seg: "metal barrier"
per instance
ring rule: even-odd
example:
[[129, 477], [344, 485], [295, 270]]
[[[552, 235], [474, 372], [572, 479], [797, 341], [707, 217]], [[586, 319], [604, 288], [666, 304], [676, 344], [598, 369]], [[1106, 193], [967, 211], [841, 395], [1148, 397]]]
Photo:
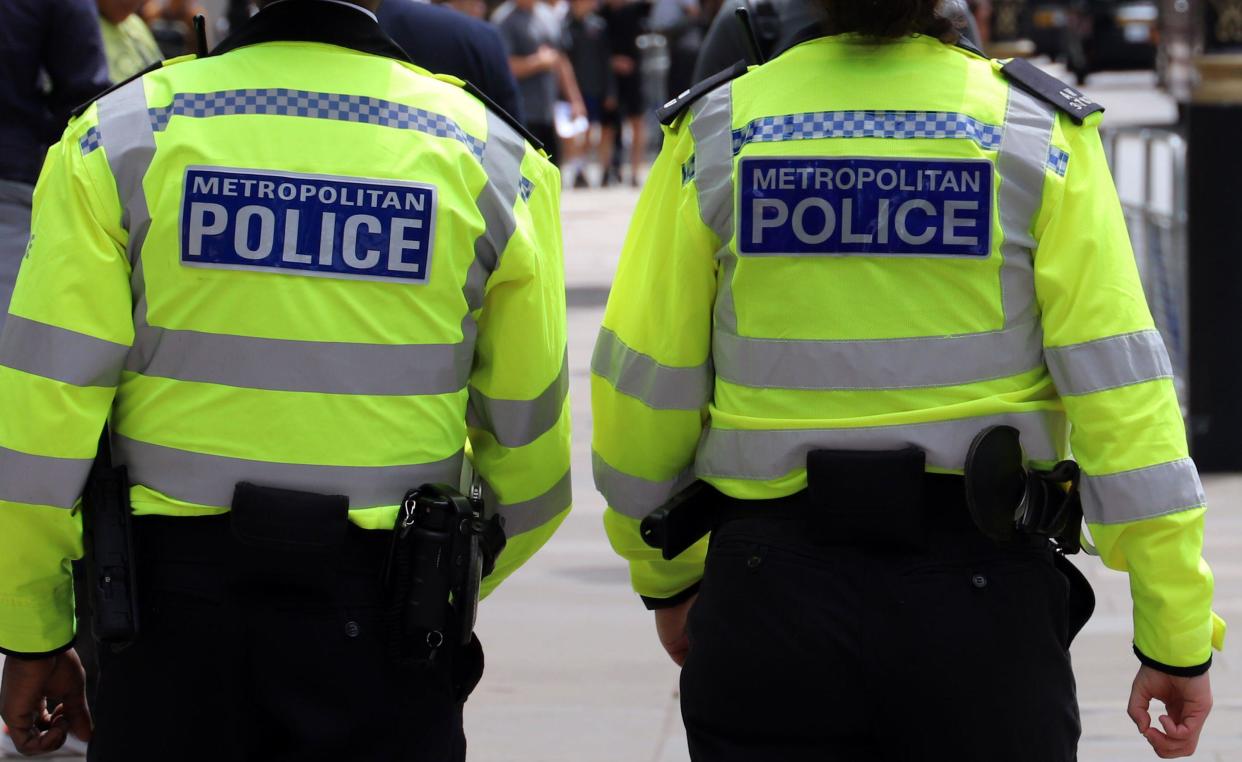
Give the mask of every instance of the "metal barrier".
[[1175, 385], [1185, 414], [1187, 409], [1188, 333], [1186, 141], [1174, 130], [1146, 127], [1128, 127], [1104, 131], [1105, 149], [1120, 197], [1141, 278], [1156, 325], [1163, 337], [1174, 367]]

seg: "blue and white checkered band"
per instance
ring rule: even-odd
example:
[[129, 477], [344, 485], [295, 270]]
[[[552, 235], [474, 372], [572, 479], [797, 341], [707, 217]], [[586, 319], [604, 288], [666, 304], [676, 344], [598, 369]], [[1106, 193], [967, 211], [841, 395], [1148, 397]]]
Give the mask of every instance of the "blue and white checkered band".
[[865, 138], [870, 137], [908, 139], [921, 138], [954, 138], [971, 140], [985, 150], [999, 150], [1003, 129], [999, 126], [987, 124], [964, 114], [944, 112], [900, 111], [838, 111], [834, 112], [813, 112], [760, 118], [733, 132], [733, 149], [735, 156], [748, 143], [830, 138]]
[[1067, 170], [1070, 157], [1068, 153], [1052, 145], [1049, 149], [1049, 155], [1047, 165], [1050, 169], [1060, 176], [1064, 177]]
[[[278, 88], [233, 90], [204, 93], [177, 93], [169, 106], [148, 108], [152, 129], [157, 132], [165, 130], [173, 117], [206, 118], [239, 114], [293, 116], [368, 124], [417, 131], [437, 137], [453, 139], [465, 145], [477, 159], [481, 160], [485, 145], [483, 141], [467, 133], [453, 120], [443, 115], [391, 101], [365, 96], [315, 92]], [[97, 129], [92, 140], [89, 132], [80, 143], [84, 155], [99, 146]]]
[[87, 155], [101, 146], [101, 135], [98, 127], [92, 125], [80, 139], [79, 142], [82, 155]]
[[530, 197], [534, 193], [535, 186], [533, 182], [523, 176], [519, 183], [519, 189], [521, 196], [524, 201], [529, 201]]

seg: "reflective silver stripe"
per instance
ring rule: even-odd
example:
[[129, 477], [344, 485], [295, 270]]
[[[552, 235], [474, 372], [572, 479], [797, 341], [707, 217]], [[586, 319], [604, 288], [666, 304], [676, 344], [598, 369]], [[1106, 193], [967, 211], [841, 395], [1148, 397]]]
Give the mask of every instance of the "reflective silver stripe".
[[129, 347], [66, 329], [31, 320], [15, 315], [9, 315], [0, 336], [0, 365], [76, 386], [114, 387], [118, 384]]
[[500, 445], [513, 448], [528, 445], [555, 427], [562, 417], [562, 411], [569, 387], [567, 353], [557, 377], [540, 395], [530, 400], [513, 400], [488, 397], [472, 385], [469, 389], [469, 406], [467, 419], [471, 425], [492, 433]]
[[136, 331], [135, 351], [129, 357], [125, 369], [150, 376], [244, 388], [331, 394], [375, 395], [417, 395], [446, 394], [460, 391], [466, 385], [472, 362], [472, 348], [462, 344], [385, 345], [285, 340], [155, 328], [143, 323]]
[[571, 479], [570, 472], [566, 473], [552, 488], [542, 494], [529, 500], [509, 504], [490, 502], [495, 499], [494, 493], [487, 495], [488, 502], [498, 506], [497, 511], [505, 520], [505, 535], [511, 537], [535, 529], [547, 523], [570, 507], [572, 502]]
[[[829, 390], [916, 388], [968, 384], [1016, 375], [1039, 368], [1042, 362], [1042, 333], [1035, 300], [1031, 250], [1035, 243], [1031, 230], [1039, 207], [1053, 123], [1052, 112], [1026, 93], [1015, 89], [1011, 93], [1005, 126], [992, 142], [999, 144], [998, 164], [1003, 178], [999, 193], [1000, 216], [1005, 233], [1000, 274], [1004, 322], [1002, 330], [970, 334], [853, 341], [781, 340], [740, 336], [731, 288], [737, 261], [731, 250], [722, 252], [713, 341], [713, 361], [720, 379], [750, 387]], [[693, 131], [699, 116], [690, 124], [696, 141], [696, 181], [705, 223], [717, 224], [719, 205], [732, 205], [732, 188], [703, 182], [705, 169], [732, 171], [731, 159], [723, 161], [699, 147], [710, 138]], [[702, 111], [718, 119], [723, 106], [706, 104]]]
[[1141, 383], [1162, 378], [1172, 378], [1173, 371], [1163, 340], [1156, 330], [1151, 329], [1078, 344], [1046, 348], [1046, 360], [1059, 393], [1064, 396], [1079, 395]]
[[38, 456], [0, 447], [0, 500], [65, 508], [71, 508], [79, 498], [93, 462], [93, 458], [75, 459]]
[[461, 472], [462, 451], [438, 462], [398, 466], [371, 467], [329, 466], [266, 462], [212, 455], [147, 443], [114, 434], [113, 443], [117, 460], [128, 466], [131, 482], [157, 491], [171, 498], [201, 505], [225, 507], [231, 504], [234, 488], [238, 482], [247, 481], [262, 485], [329, 494], [342, 494], [349, 496], [351, 509], [398, 504], [407, 490], [429, 482], [457, 483]]
[[782, 340], [742, 337], [721, 328], [714, 332], [713, 357], [719, 378], [730, 383], [754, 387], [826, 390], [899, 389], [959, 385], [1013, 376], [1042, 366], [1041, 329], [1033, 319], [996, 332], [940, 337], [869, 340]]
[[1052, 107], [1011, 84], [1009, 88], [1009, 101], [996, 165], [1002, 181], [997, 193], [1001, 225], [1004, 237], [1001, 249], [1003, 260], [1000, 277], [1005, 326], [1034, 319], [1038, 312], [1035, 294], [1032, 252], [1036, 244], [1032, 231], [1042, 200], [1046, 164], [1053, 130], [1054, 118]]
[[612, 467], [593, 449], [592, 454], [593, 475], [596, 488], [604, 497], [610, 507], [621, 514], [634, 519], [642, 519], [695, 480], [694, 474], [689, 468], [674, 478], [662, 481], [652, 481], [628, 474]]
[[1126, 523], [1168, 514], [1203, 506], [1206, 500], [1195, 465], [1191, 459], [1187, 458], [1150, 467], [1101, 476], [1085, 475], [1081, 481], [1083, 511], [1088, 522], [1102, 524]]
[[521, 167], [526, 145], [524, 138], [489, 110], [487, 114], [488, 138], [482, 152], [482, 166], [488, 178], [476, 201], [485, 225], [484, 233], [475, 241], [475, 259], [468, 273], [464, 290], [467, 298], [468, 309], [472, 312], [482, 307], [486, 281], [498, 265], [499, 260], [516, 228], [515, 206], [522, 180]]
[[733, 159], [731, 82], [709, 93], [691, 106], [692, 119], [690, 123], [691, 134], [695, 144], [694, 175], [701, 218], [720, 240], [718, 285], [714, 309], [715, 330], [738, 331], [732, 291], [732, 282], [736, 267], [736, 257], [730, 245], [733, 238]]
[[143, 77], [132, 81], [100, 99], [97, 107], [100, 142], [105, 151], [111, 172], [115, 181], [122, 209], [122, 225], [129, 232], [128, 252], [131, 265], [137, 260], [150, 225], [150, 215], [142, 182], [150, 167], [156, 147], [143, 84]]
[[692, 119], [690, 129], [694, 141], [696, 160], [695, 177], [701, 217], [706, 225], [720, 238], [722, 245], [727, 245], [733, 237], [733, 167], [731, 83], [726, 83], [704, 96], [691, 106]]
[[698, 366], [680, 367], [663, 365], [650, 356], [630, 348], [610, 329], [601, 327], [592, 358], [591, 371], [611, 384], [617, 391], [637, 399], [653, 409], [697, 410], [710, 403], [713, 393], [713, 374], [710, 360]]
[[467, 367], [467, 373], [472, 366], [478, 328], [474, 313], [483, 307], [486, 291], [486, 285], [516, 229], [515, 206], [522, 182], [521, 165], [526, 149], [525, 139], [492, 112], [487, 110], [488, 140], [482, 148], [482, 166], [487, 179], [475, 203], [483, 219], [484, 231], [475, 241], [474, 258], [466, 274], [463, 290], [466, 307], [461, 326], [463, 347], [468, 349], [470, 363]]
[[805, 467], [807, 453], [813, 449], [860, 449], [867, 450], [898, 449], [912, 445], [926, 451], [928, 467], [960, 471], [972, 440], [984, 427], [995, 425], [1015, 426], [1021, 433], [1023, 449], [1030, 460], [1051, 461], [1058, 459], [1058, 444], [1065, 441], [1065, 419], [1060, 413], [1041, 412], [1037, 413], [1007, 414], [937, 422], [879, 427], [840, 429], [732, 430], [710, 428], [700, 444], [694, 471], [700, 477], [716, 477], [765, 481], [780, 478]]

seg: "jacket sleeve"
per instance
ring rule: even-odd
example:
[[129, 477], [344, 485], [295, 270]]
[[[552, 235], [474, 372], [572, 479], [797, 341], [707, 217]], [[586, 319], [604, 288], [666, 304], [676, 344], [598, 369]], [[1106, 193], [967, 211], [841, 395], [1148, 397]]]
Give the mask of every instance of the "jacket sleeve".
[[515, 227], [487, 283], [482, 308], [476, 315], [478, 331], [474, 366], [469, 386], [468, 423], [473, 465], [484, 482], [486, 503], [504, 517], [507, 545], [492, 574], [482, 583], [485, 596], [537, 551], [551, 536], [571, 509], [570, 446], [571, 427], [568, 388], [566, 312], [559, 205], [560, 183], [558, 171], [528, 145], [521, 169], [521, 187], [514, 202]]
[[666, 131], [664, 146], [649, 175], [630, 226], [592, 360], [593, 468], [596, 486], [608, 502], [604, 523], [613, 548], [629, 562], [633, 589], [646, 599], [668, 599], [683, 593], [702, 577], [706, 545], [705, 541], [668, 562], [639, 538], [640, 520], [690, 483], [697, 444], [706, 422], [713, 385], [710, 357], [712, 312], [716, 290], [714, 255], [721, 243], [700, 218], [694, 182], [690, 174], [692, 142], [688, 127]]
[[91, 115], [71, 125], [60, 143], [52, 147], [35, 191], [31, 238], [0, 339], [0, 528], [0, 648], [19, 653], [45, 653], [66, 646], [74, 637], [74, 607], [70, 561], [82, 555], [80, 515], [77, 506], [133, 335], [129, 271], [120, 208], [102, 148], [83, 156], [82, 138]]
[[1129, 573], [1133, 607], [1135, 648], [1144, 661], [1167, 670], [1191, 673], [1208, 667], [1212, 645], [1222, 646], [1225, 624], [1211, 612], [1213, 577], [1201, 555], [1205, 499], [1194, 463], [1189, 458], [1184, 426], [1172, 379], [1172, 369], [1162, 338], [1156, 331], [1143, 292], [1122, 213], [1097, 130], [1098, 115], [1079, 128], [1062, 119], [1059, 131], [1069, 158], [1063, 179], [1049, 172], [1043, 212], [1036, 228], [1035, 278], [1044, 331], [1045, 358], [1070, 419], [1072, 450], [1082, 469], [1082, 499], [1088, 528], [1106, 566]]

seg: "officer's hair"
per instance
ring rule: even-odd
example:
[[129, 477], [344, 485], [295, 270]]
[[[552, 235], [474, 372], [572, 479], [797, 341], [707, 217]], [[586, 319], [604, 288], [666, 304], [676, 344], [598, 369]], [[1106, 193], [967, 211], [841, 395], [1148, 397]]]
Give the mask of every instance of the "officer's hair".
[[937, 12], [941, 0], [819, 0], [827, 10], [826, 25], [829, 34], [855, 33], [864, 36], [885, 39], [891, 39], [909, 36], [917, 33], [939, 38], [948, 42], [956, 42], [960, 35], [952, 23]]

